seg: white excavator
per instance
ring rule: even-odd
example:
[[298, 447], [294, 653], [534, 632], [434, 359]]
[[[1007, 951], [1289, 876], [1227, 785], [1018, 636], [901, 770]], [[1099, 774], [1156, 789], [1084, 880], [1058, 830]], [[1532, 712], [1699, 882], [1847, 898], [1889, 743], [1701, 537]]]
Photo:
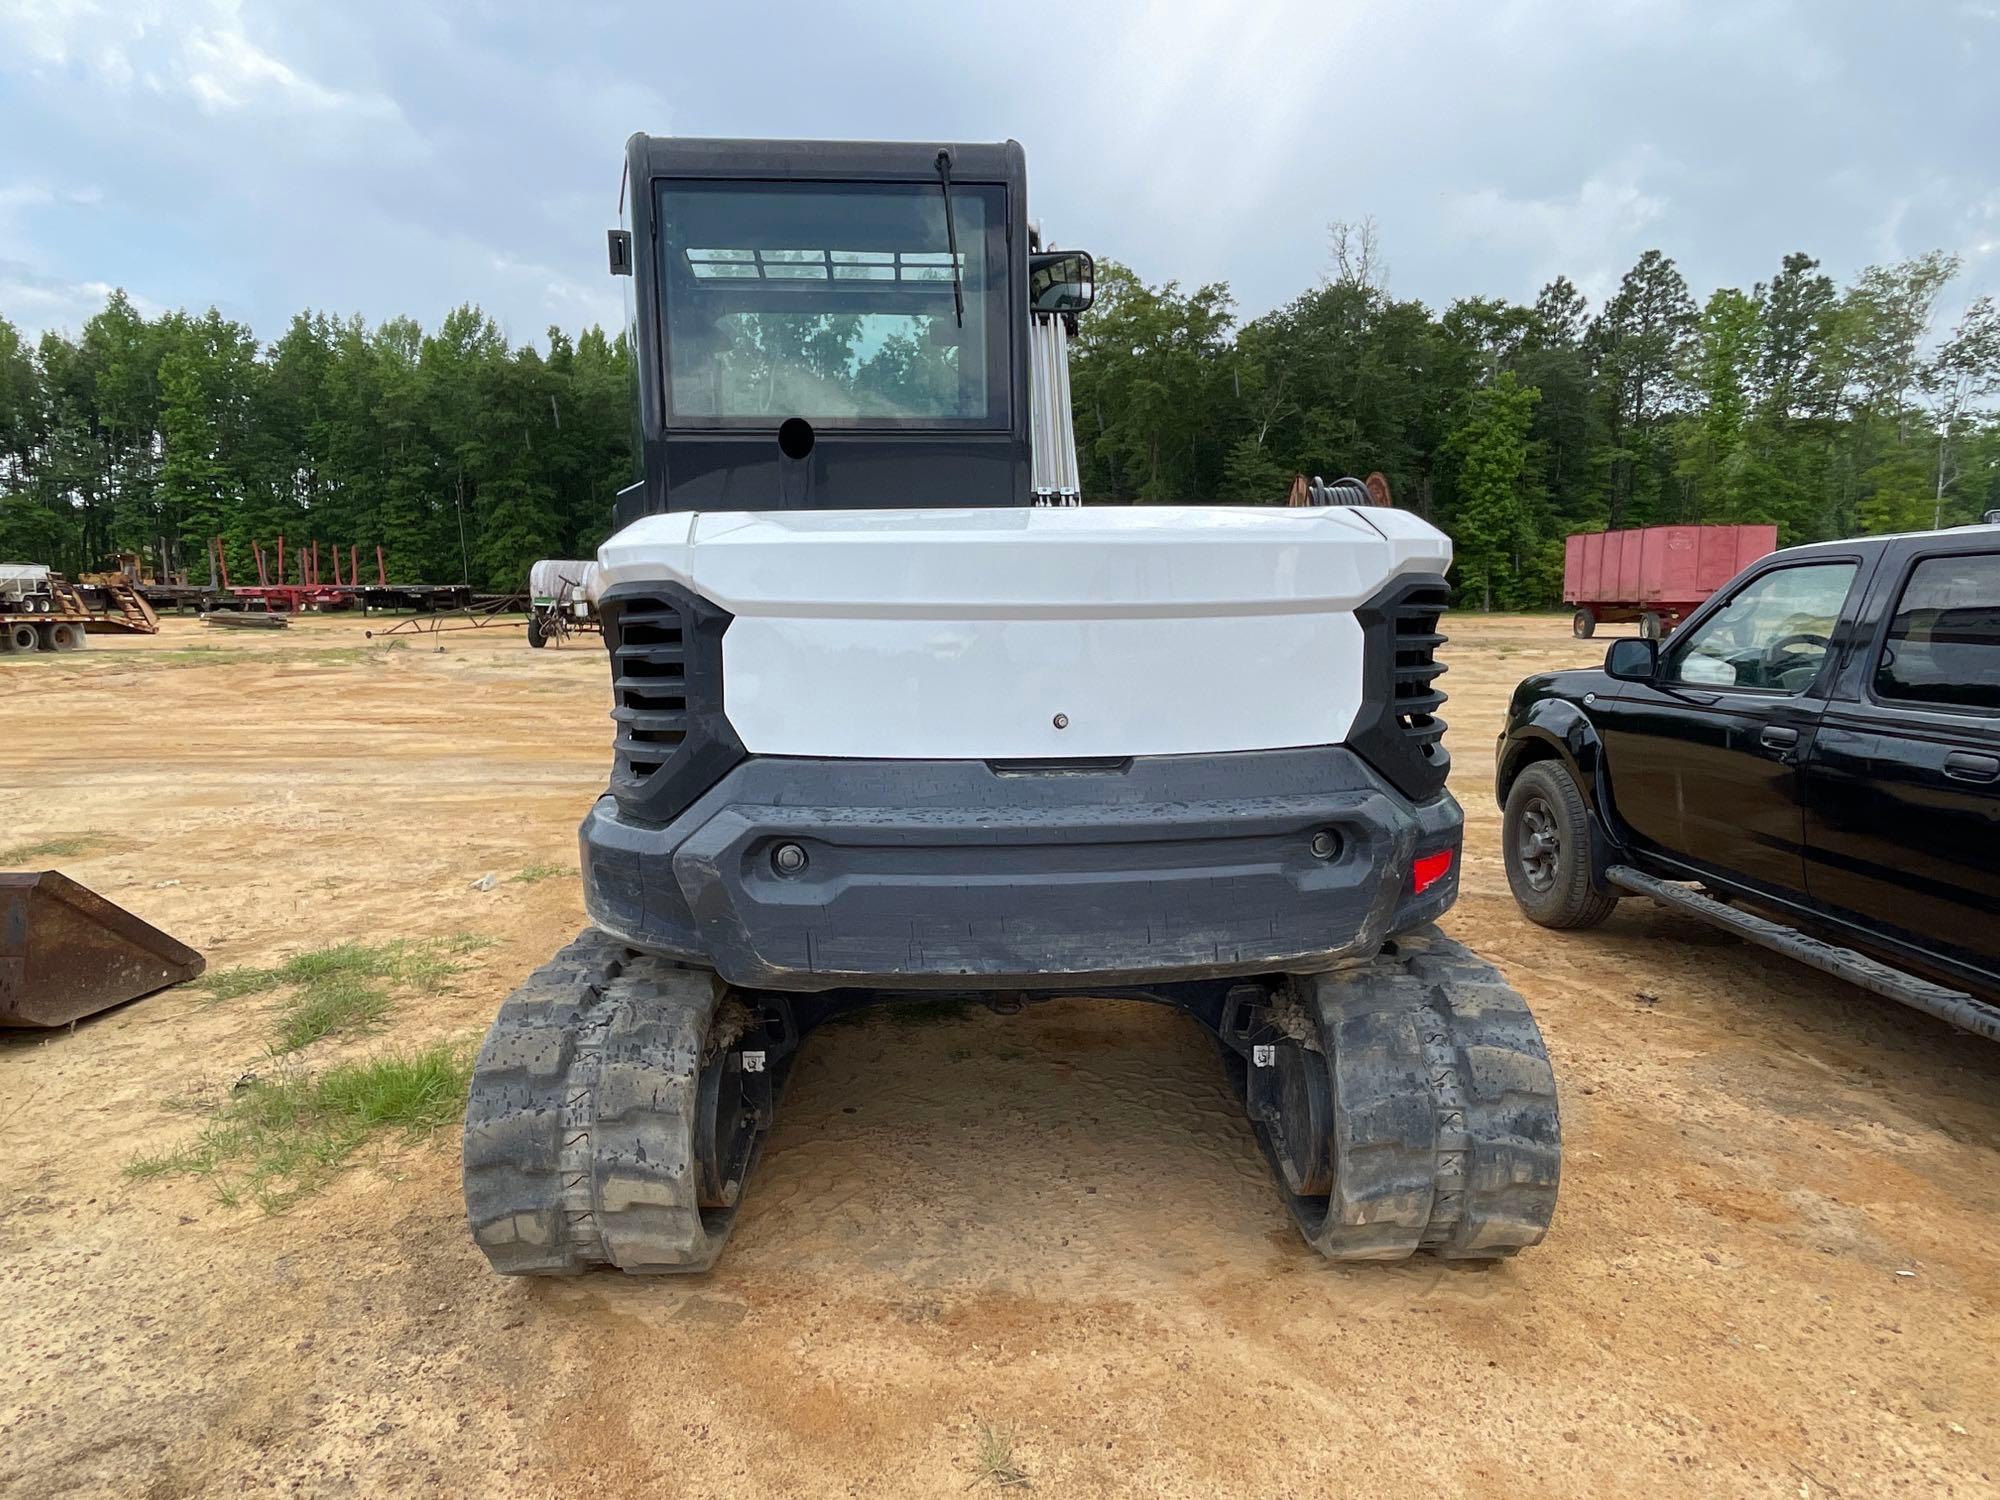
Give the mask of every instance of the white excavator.
[[1552, 1070], [1529, 1010], [1499, 974], [1433, 926], [1458, 895], [1463, 815], [1448, 790], [1439, 679], [1449, 540], [1415, 515], [1372, 506], [1079, 506], [1065, 339], [1095, 296], [1091, 257], [1045, 247], [1029, 215], [1020, 146], [668, 139], [633, 136], [610, 269], [629, 280], [642, 477], [625, 492], [594, 583], [614, 694], [612, 773], [579, 832], [588, 928], [506, 1000], [477, 1060], [466, 1122], [463, 1183], [473, 1236], [496, 1270], [518, 1274], [703, 1272], [725, 1245], [792, 1061], [814, 1025], [852, 1008], [954, 996], [1008, 1009], [1058, 995], [1150, 1000], [1184, 1010], [1210, 1029], [1304, 1239], [1333, 1259], [1504, 1258], [1544, 1237], [1556, 1199], [1561, 1140]]

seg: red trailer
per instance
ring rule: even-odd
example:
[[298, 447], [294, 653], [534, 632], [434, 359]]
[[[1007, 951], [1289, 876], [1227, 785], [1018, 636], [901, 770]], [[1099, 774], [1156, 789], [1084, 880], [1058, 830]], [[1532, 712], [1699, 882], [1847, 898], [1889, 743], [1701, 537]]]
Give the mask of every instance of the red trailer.
[[1658, 640], [1748, 564], [1778, 549], [1775, 525], [1708, 525], [1704, 526], [1664, 526], [1571, 535], [1565, 541], [1564, 602], [1574, 608], [1573, 633], [1579, 638], [1591, 637], [1598, 623], [1638, 622], [1642, 636]]

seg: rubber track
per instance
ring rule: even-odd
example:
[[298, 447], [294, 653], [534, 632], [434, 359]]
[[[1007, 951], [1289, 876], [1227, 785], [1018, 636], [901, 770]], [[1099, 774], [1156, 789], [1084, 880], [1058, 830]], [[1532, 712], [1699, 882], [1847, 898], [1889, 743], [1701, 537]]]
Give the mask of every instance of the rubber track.
[[702, 1213], [696, 1201], [698, 1178], [692, 1162], [692, 1120], [702, 1045], [722, 993], [712, 975], [631, 951], [591, 928], [528, 978], [504, 1003], [475, 1063], [465, 1125], [463, 1183], [472, 1235], [495, 1269], [506, 1274], [574, 1275], [603, 1263], [638, 1272], [700, 1271], [712, 1264], [730, 1229], [734, 1213]]
[[1392, 1260], [1423, 1249], [1447, 1258], [1488, 1259], [1506, 1256], [1542, 1240], [1553, 1214], [1560, 1174], [1560, 1123], [1553, 1074], [1538, 1030], [1525, 1003], [1494, 969], [1460, 945], [1425, 927], [1367, 964], [1298, 982], [1318, 1022], [1332, 1074], [1334, 1188], [1326, 1200], [1292, 1200], [1293, 1212], [1315, 1248], [1335, 1260]]

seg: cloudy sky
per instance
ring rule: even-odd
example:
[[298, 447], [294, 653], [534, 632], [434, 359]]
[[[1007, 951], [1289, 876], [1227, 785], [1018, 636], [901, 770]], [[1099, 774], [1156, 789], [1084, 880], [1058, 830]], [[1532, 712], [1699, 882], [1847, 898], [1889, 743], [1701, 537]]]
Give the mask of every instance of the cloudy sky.
[[479, 301], [518, 339], [620, 316], [618, 288], [603, 272], [603, 230], [614, 222], [622, 139], [632, 133], [1023, 141], [1033, 210], [1058, 240], [1127, 261], [1149, 280], [1230, 281], [1247, 316], [1284, 301], [1326, 270], [1328, 221], [1375, 217], [1394, 291], [1441, 305], [1462, 294], [1524, 298], [1562, 271], [1597, 299], [1647, 246], [1677, 257], [1698, 292], [1767, 277], [1787, 250], [1806, 248], [1843, 279], [1870, 262], [1943, 246], [1967, 261], [1954, 301], [2000, 284], [2000, 0], [1713, 0], [1139, 3], [1135, 0], [859, 6], [838, 0], [566, 5], [363, 0], [289, 5], [253, 0], [0, 0], [0, 314], [29, 330], [77, 325], [118, 285], [147, 308], [216, 305], [273, 338], [299, 307], [434, 320], [461, 300]]

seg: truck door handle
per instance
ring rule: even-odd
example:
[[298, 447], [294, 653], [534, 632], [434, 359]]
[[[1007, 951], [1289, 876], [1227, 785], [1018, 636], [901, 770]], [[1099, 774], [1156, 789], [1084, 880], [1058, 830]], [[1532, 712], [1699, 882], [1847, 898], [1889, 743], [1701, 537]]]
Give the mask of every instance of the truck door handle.
[[1762, 729], [1759, 736], [1759, 743], [1765, 747], [1776, 750], [1787, 750], [1797, 746], [1799, 739], [1799, 732], [1794, 728], [1782, 725], [1769, 725]]
[[1970, 782], [1990, 782], [2000, 779], [2000, 757], [1973, 752], [1953, 751], [1946, 756], [1944, 764], [1945, 774], [1952, 779]]

